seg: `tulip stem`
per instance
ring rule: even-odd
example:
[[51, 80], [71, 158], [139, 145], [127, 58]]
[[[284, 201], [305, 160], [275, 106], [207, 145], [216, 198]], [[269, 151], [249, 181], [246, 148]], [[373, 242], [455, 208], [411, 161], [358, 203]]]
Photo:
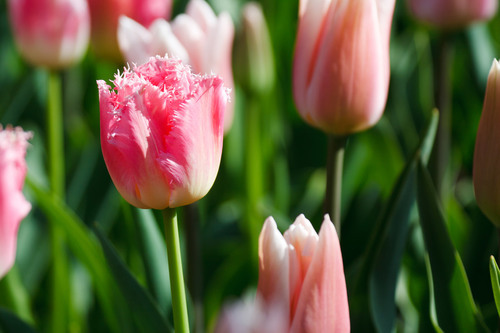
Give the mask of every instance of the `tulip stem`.
[[339, 239], [341, 232], [341, 199], [342, 177], [344, 157], [344, 152], [347, 141], [347, 136], [338, 136], [330, 135], [328, 143], [327, 166], [327, 174], [326, 191], [324, 209], [325, 214], [329, 214], [336, 228]]
[[167, 208], [162, 211], [165, 231], [165, 235], [167, 250], [170, 280], [175, 333], [189, 333], [189, 325], [185, 292], [184, 280], [182, 266], [179, 236], [176, 209]]

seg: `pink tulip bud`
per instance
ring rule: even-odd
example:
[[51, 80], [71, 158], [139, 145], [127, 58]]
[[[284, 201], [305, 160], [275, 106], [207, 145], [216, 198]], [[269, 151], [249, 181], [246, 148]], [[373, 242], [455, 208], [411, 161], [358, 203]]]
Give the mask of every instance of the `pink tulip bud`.
[[289, 315], [289, 332], [349, 332], [350, 327], [348, 301], [340, 245], [335, 229], [327, 214], [318, 235], [310, 223], [304, 216], [300, 215], [285, 233], [283, 237], [278, 230], [275, 222], [271, 217], [266, 220], [259, 238], [259, 279], [257, 293], [268, 306], [279, 306], [284, 307]]
[[87, 49], [89, 40], [90, 24], [89, 12], [86, 0], [8, 0], [11, 23], [17, 46], [23, 57], [33, 65], [54, 68], [61, 68], [66, 67], [80, 60]]
[[118, 43], [117, 36], [119, 17], [124, 16], [129, 17], [147, 28], [158, 18], [169, 19], [173, 0], [89, 0], [89, 4], [91, 12], [92, 30], [92, 43], [94, 52], [99, 56], [111, 60], [120, 62], [123, 60]]
[[4, 131], [0, 124], [0, 278], [4, 276], [14, 264], [16, 252], [18, 228], [22, 219], [29, 213], [31, 206], [26, 200], [22, 194], [22, 190], [27, 170], [25, 158], [26, 151], [31, 133], [25, 132], [20, 128], [13, 128], [7, 127]]
[[500, 119], [500, 63], [494, 59], [488, 78], [483, 108], [478, 129], [475, 147], [473, 173], [473, 181], [477, 203], [480, 208], [496, 227], [500, 227]]
[[364, 130], [374, 125], [382, 116], [385, 106], [388, 92], [390, 68], [389, 63], [389, 45], [390, 31], [395, 0], [367, 0], [363, 1], [341, 0], [299, 0], [299, 24], [294, 56], [293, 89], [296, 106], [303, 119], [308, 123], [330, 134], [345, 135]]
[[223, 122], [228, 93], [221, 79], [216, 76], [203, 76], [192, 74], [188, 66], [183, 65], [180, 60], [156, 57], [145, 64], [131, 69], [125, 69], [122, 75], [116, 75], [114, 82], [115, 88], [111, 89], [104, 81], [98, 80], [100, 106], [101, 144], [104, 159], [112, 179], [119, 192], [129, 203], [140, 208], [164, 209], [168, 207], [172, 208], [189, 204], [202, 198], [210, 189], [216, 177], [221, 159], [223, 134]]
[[[194, 73], [209, 74], [213, 73], [222, 76], [225, 86], [231, 89], [231, 100], [234, 100], [232, 65], [231, 61], [232, 55], [232, 44], [234, 36], [234, 26], [228, 13], [224, 12], [217, 17], [207, 3], [202, 0], [190, 0], [185, 13], [176, 17], [171, 24], [161, 19], [155, 21], [148, 29], [130, 18], [121, 18], [118, 30], [118, 39], [121, 51], [129, 63], [143, 64], [152, 56], [169, 54], [168, 56], [178, 58], [190, 65]], [[225, 132], [231, 127], [233, 116], [233, 105], [228, 105], [225, 117]]]
[[408, 5], [411, 12], [416, 18], [429, 24], [444, 29], [452, 29], [466, 26], [476, 21], [482, 21], [490, 19], [496, 12], [498, 4], [498, 0], [470, 0], [466, 1], [460, 0], [408, 0]]

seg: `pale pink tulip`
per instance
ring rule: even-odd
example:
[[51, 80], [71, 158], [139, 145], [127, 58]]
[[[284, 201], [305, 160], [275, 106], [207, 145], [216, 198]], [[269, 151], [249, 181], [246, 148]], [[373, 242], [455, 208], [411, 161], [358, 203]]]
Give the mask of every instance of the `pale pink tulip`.
[[[121, 18], [118, 30], [118, 39], [121, 51], [129, 63], [142, 64], [152, 56], [167, 54], [171, 57], [175, 57], [190, 65], [195, 73], [220, 75], [223, 79], [225, 86], [231, 89], [231, 99], [234, 101], [232, 65], [232, 46], [234, 35], [234, 26], [228, 13], [224, 12], [217, 17], [208, 4], [202, 0], [191, 0], [186, 9], [186, 13], [178, 16], [170, 23], [160, 19], [155, 21], [149, 28], [129, 18]], [[231, 127], [233, 116], [233, 103], [227, 107], [225, 118], [225, 132]]]
[[473, 173], [473, 181], [477, 203], [480, 208], [487, 217], [498, 227], [500, 227], [500, 124], [500, 63], [495, 59], [492, 65], [488, 78], [483, 108], [478, 128], [475, 146]]
[[89, 40], [90, 28], [90, 21], [88, 5], [86, 0], [8, 0], [11, 24], [17, 47], [24, 58], [33, 65], [51, 68], [61, 68], [66, 67], [80, 60], [87, 49]]
[[295, 103], [300, 114], [306, 122], [330, 134], [345, 135], [364, 130], [376, 124], [383, 114], [388, 93], [390, 69], [389, 62], [389, 39], [395, 0], [299, 0], [299, 23], [294, 56], [293, 89]]
[[490, 19], [497, 12], [498, 0], [407, 0], [410, 11], [416, 18], [429, 24], [444, 29], [451, 29], [463, 27], [477, 21], [482, 21]]
[[157, 19], [161, 18], [166, 19], [170, 18], [173, 0], [89, 0], [89, 4], [91, 12], [92, 32], [92, 43], [94, 52], [99, 56], [114, 61], [122, 61], [123, 59], [119, 47], [117, 37], [118, 22], [121, 16], [127, 16], [138, 22], [143, 26], [148, 27]]
[[137, 207], [158, 209], [171, 208], [189, 204], [203, 197], [210, 189], [216, 177], [221, 159], [223, 135], [223, 122], [228, 93], [220, 78], [216, 76], [203, 76], [192, 74], [189, 68], [179, 60], [157, 57], [145, 64], [131, 69], [125, 69], [122, 75], [116, 75], [113, 90], [102, 80], [98, 81], [100, 106], [101, 136], [101, 146], [105, 162], [112, 179], [119, 192], [128, 202]]
[[6, 274], [14, 264], [16, 253], [17, 239], [18, 229], [22, 219], [29, 213], [31, 206], [26, 200], [22, 194], [22, 190], [27, 170], [25, 158], [26, 151], [31, 133], [24, 132], [21, 128], [12, 128], [8, 127], [3, 130], [0, 124], [0, 279]]
[[275, 222], [271, 217], [266, 220], [259, 238], [259, 279], [257, 293], [263, 299], [267, 306], [277, 306], [284, 307], [289, 315], [289, 332], [349, 332], [350, 328], [348, 301], [340, 245], [334, 226], [326, 214], [318, 236], [310, 222], [301, 214], [285, 233], [284, 238], [278, 230]]

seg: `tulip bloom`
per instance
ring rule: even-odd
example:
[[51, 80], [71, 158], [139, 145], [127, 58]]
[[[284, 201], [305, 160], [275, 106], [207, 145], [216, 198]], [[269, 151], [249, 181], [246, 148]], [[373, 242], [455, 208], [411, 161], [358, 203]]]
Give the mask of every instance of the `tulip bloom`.
[[27, 170], [25, 158], [26, 151], [31, 133], [23, 132], [21, 128], [13, 128], [7, 127], [4, 131], [0, 124], [0, 278], [4, 276], [14, 264], [16, 252], [18, 228], [22, 219], [29, 213], [31, 206], [26, 200], [22, 194], [22, 190]]
[[94, 52], [99, 56], [116, 61], [123, 61], [118, 44], [117, 35], [118, 23], [120, 16], [124, 15], [130, 17], [144, 26], [149, 27], [153, 21], [159, 18], [169, 19], [173, 0], [89, 0], [89, 4], [91, 12], [92, 36], [92, 41]]
[[8, 0], [11, 24], [17, 47], [24, 58], [33, 65], [51, 68], [61, 68], [66, 67], [80, 60], [87, 49], [90, 31], [90, 21], [89, 12], [86, 0]]
[[212, 186], [218, 171], [222, 150], [224, 116], [228, 93], [220, 77], [195, 75], [179, 60], [158, 57], [152, 59], [147, 63], [131, 70], [125, 69], [123, 74], [115, 76], [113, 90], [102, 80], [98, 81], [100, 106], [101, 144], [104, 159], [112, 180], [120, 193], [128, 202], [137, 207], [159, 209], [172, 208], [189, 204], [203, 197]]
[[475, 147], [473, 171], [473, 181], [477, 203], [480, 208], [496, 227], [500, 227], [500, 119], [500, 63], [494, 59], [488, 78], [487, 85], [483, 108], [479, 124]]
[[[207, 3], [202, 0], [191, 0], [186, 9], [186, 13], [178, 16], [170, 23], [162, 19], [155, 20], [148, 29], [142, 24], [126, 17], [119, 18], [118, 39], [121, 51], [129, 63], [143, 64], [152, 56], [169, 54], [168, 56], [178, 58], [191, 66], [193, 71], [197, 73], [208, 74], [214, 73], [222, 77], [226, 86], [231, 89], [233, 88], [232, 59], [232, 44], [234, 36], [234, 26], [228, 13], [224, 12], [217, 17]], [[225, 118], [225, 131], [229, 129], [232, 123], [233, 115], [233, 107], [229, 104]], [[231, 99], [234, 100], [234, 94], [231, 90]]]
[[289, 332], [349, 332], [350, 328], [348, 301], [341, 252], [338, 238], [334, 227], [327, 214], [318, 235], [310, 223], [304, 216], [300, 215], [282, 236], [271, 216], [265, 222], [259, 238], [259, 279], [257, 293], [268, 306], [282, 306], [289, 315]]
[[346, 135], [366, 129], [377, 123], [384, 111], [388, 92], [390, 68], [389, 63], [389, 37], [395, 0], [299, 0], [299, 20], [293, 67], [293, 88], [295, 103], [300, 114], [305, 121], [329, 134]]
[[460, 0], [408, 0], [408, 5], [411, 13], [418, 19], [437, 27], [445, 29], [450, 29], [463, 27], [477, 21], [489, 20], [496, 12], [498, 4], [498, 0], [470, 0], [466, 1]]

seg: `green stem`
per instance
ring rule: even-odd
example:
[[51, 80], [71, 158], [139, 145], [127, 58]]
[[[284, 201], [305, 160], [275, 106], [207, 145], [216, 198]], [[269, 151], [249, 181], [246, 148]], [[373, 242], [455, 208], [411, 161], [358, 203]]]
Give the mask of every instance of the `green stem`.
[[176, 209], [167, 208], [162, 211], [163, 215], [168, 261], [171, 288], [172, 302], [175, 332], [180, 333], [189, 333], [189, 325], [186, 299], [181, 256]]
[[329, 137], [327, 159], [327, 179], [324, 212], [329, 215], [336, 228], [339, 239], [341, 232], [341, 198], [342, 176], [344, 157], [344, 152], [347, 141], [346, 135], [342, 137], [331, 135]]

